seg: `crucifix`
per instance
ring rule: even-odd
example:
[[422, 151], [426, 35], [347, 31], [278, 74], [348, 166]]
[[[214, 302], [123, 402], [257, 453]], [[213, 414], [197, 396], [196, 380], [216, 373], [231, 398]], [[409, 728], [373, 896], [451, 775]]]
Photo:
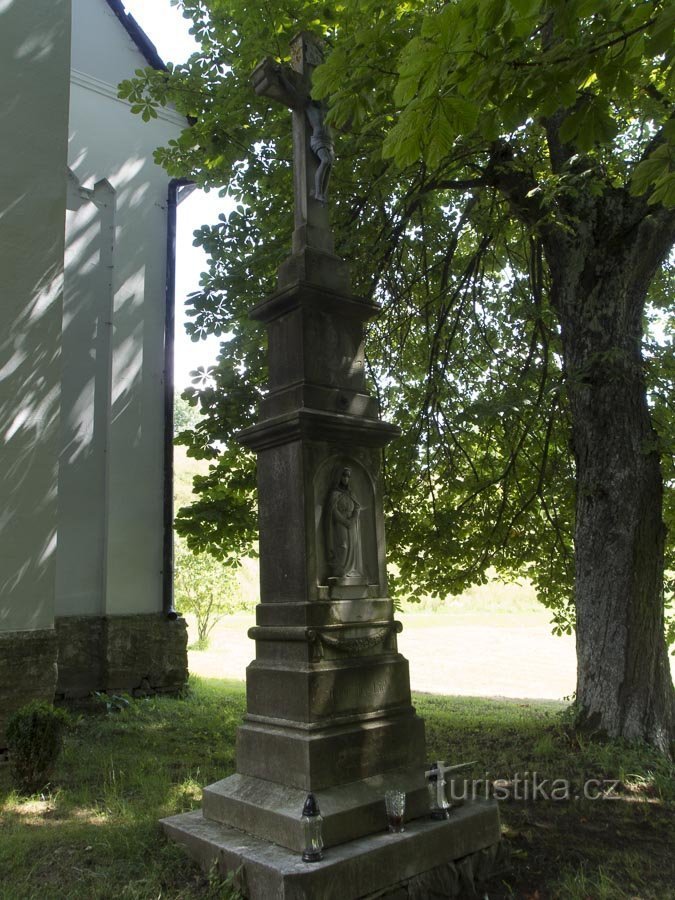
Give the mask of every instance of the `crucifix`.
[[430, 769], [424, 772], [430, 786], [430, 793], [434, 795], [431, 802], [432, 810], [432, 818], [436, 818], [443, 819], [448, 817], [451, 806], [447, 799], [445, 791], [446, 785], [446, 774], [457, 771], [475, 765], [476, 761], [473, 761], [456, 765], [446, 766], [444, 762], [439, 760], [433, 763]]
[[290, 41], [291, 66], [284, 66], [267, 57], [252, 73], [252, 82], [255, 92], [281, 103], [292, 110], [294, 158], [294, 219], [293, 252], [297, 253], [308, 247], [333, 253], [333, 241], [327, 210], [327, 187], [335, 156], [330, 132], [325, 122], [325, 110], [323, 104], [311, 98], [312, 71], [323, 62], [322, 41], [312, 33], [302, 31]]

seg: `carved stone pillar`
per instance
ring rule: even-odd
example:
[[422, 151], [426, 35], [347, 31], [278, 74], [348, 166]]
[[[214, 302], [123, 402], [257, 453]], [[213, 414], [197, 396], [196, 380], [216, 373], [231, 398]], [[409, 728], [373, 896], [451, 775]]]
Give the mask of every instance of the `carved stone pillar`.
[[[204, 790], [204, 814], [298, 851], [303, 847], [298, 812], [309, 790], [320, 796], [326, 845], [339, 843], [382, 828], [382, 796], [387, 785], [396, 783], [407, 790], [410, 816], [426, 811], [424, 729], [411, 704], [407, 661], [397, 652], [397, 630], [387, 589], [380, 469], [382, 447], [398, 434], [396, 428], [379, 420], [377, 406], [364, 387], [363, 322], [377, 312], [376, 306], [304, 280], [280, 289], [251, 313], [268, 328], [270, 391], [262, 402], [259, 423], [242, 434], [240, 440], [258, 453], [261, 603], [250, 636], [256, 640], [256, 658], [247, 669], [247, 716], [237, 736], [237, 775]], [[249, 801], [255, 794], [257, 809], [253, 814]], [[288, 807], [287, 816], [278, 813], [282, 803]]]

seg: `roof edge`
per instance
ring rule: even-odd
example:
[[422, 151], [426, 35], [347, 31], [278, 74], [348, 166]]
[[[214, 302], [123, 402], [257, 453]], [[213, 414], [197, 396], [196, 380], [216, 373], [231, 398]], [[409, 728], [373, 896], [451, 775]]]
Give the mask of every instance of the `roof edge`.
[[106, 2], [150, 66], [158, 70], [167, 70], [167, 66], [159, 55], [156, 47], [131, 14], [127, 12], [121, 0], [106, 0]]

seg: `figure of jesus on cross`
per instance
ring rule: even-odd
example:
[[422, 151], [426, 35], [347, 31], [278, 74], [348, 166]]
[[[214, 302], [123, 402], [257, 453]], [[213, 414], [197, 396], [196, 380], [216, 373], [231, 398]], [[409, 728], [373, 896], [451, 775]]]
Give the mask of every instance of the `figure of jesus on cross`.
[[291, 66], [284, 66], [267, 57], [253, 72], [252, 81], [255, 92], [275, 100], [290, 108], [293, 113], [295, 218], [294, 252], [308, 246], [332, 252], [332, 240], [326, 207], [328, 183], [335, 158], [330, 130], [326, 124], [323, 104], [311, 98], [311, 78], [313, 69], [323, 62], [322, 42], [310, 32], [300, 32], [291, 42]]

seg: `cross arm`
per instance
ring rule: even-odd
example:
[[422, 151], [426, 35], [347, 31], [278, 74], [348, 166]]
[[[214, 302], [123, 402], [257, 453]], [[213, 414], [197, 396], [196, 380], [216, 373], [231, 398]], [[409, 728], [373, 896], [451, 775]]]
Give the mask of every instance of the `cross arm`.
[[435, 767], [425, 772], [425, 776], [428, 778], [432, 776], [442, 774], [443, 776], [448, 773], [460, 770], [477, 764], [477, 761], [472, 761], [454, 765], [446, 766], [443, 761], [436, 761]]
[[251, 76], [251, 82], [256, 94], [260, 96], [266, 96], [294, 110], [304, 110], [309, 100], [309, 93], [304, 80], [300, 74], [289, 67], [283, 66], [268, 56], [256, 67]]

